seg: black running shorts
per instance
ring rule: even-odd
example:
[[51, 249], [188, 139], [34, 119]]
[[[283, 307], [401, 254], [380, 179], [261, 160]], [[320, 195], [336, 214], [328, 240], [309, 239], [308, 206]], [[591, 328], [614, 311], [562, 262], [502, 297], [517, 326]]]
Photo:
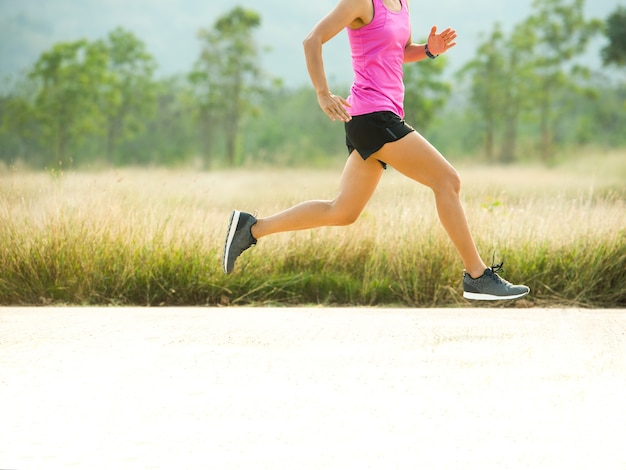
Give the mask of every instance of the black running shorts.
[[[388, 111], [382, 111], [352, 117], [351, 121], [345, 123], [346, 143], [350, 154], [356, 149], [364, 161], [380, 149], [387, 143], [397, 141], [415, 130], [395, 113]], [[386, 164], [381, 162], [385, 168]]]

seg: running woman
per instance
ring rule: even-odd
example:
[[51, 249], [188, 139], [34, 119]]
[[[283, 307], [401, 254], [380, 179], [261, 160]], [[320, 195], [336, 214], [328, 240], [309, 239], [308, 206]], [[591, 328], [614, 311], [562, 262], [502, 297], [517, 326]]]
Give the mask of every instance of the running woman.
[[[482, 260], [475, 245], [460, 199], [460, 178], [453, 166], [423, 137], [404, 121], [404, 97], [403, 64], [434, 59], [456, 45], [457, 32], [450, 27], [439, 33], [436, 26], [432, 27], [426, 45], [412, 42], [409, 15], [409, 0], [339, 0], [338, 4], [316, 25], [303, 42], [307, 67], [321, 109], [332, 120], [344, 123], [349, 156], [341, 177], [338, 193], [335, 199], [306, 201], [269, 217], [256, 219], [252, 214], [235, 210], [231, 215], [223, 255], [223, 268], [226, 273], [232, 273], [237, 258], [261, 238], [275, 233], [327, 226], [345, 226], [356, 221], [372, 195], [387, 165], [391, 166], [406, 176], [433, 189], [440, 221], [459, 254], [464, 266], [463, 278], [464, 298], [478, 300], [510, 300], [526, 296], [530, 290], [527, 286], [511, 284], [497, 274], [502, 265], [489, 267]], [[328, 87], [322, 56], [322, 46], [346, 28], [351, 48], [354, 81], [347, 99], [333, 94]]]

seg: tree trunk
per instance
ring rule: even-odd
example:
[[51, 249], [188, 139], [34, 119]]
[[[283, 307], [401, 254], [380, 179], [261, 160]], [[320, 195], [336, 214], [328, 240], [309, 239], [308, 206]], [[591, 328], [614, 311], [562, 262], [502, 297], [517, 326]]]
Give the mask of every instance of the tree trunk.
[[115, 133], [116, 135], [115, 128], [115, 118], [111, 118], [108, 123], [106, 143], [106, 153], [108, 161], [113, 161], [113, 154], [115, 146], [115, 139], [116, 141]]
[[206, 169], [210, 168], [213, 160], [213, 141], [215, 133], [214, 125], [216, 124], [215, 120], [211, 114], [211, 111], [204, 109], [201, 113], [201, 141], [203, 160], [203, 164]]
[[229, 167], [234, 167], [237, 150], [236, 146], [237, 140], [237, 127], [238, 127], [236, 122], [231, 122], [226, 124], [226, 141], [227, 159]]
[[494, 161], [494, 126], [493, 121], [490, 120], [487, 125], [488, 126], [485, 135], [485, 154], [488, 162], [491, 163]]
[[499, 160], [504, 163], [510, 163], [516, 161], [517, 141], [518, 113], [516, 108], [514, 106], [505, 116], [503, 139], [499, 157]]
[[549, 125], [548, 113], [547, 109], [543, 109], [541, 117], [541, 147], [540, 151], [542, 162], [546, 165], [549, 161], [551, 153], [551, 135]]
[[229, 121], [226, 123], [227, 155], [228, 162], [231, 167], [235, 166], [235, 162], [237, 151], [237, 141], [239, 129], [241, 95], [242, 85], [242, 75], [241, 71], [237, 71], [234, 78], [233, 93], [231, 99], [232, 110]]
[[544, 87], [542, 101], [540, 105], [540, 130], [541, 140], [540, 144], [541, 146], [540, 151], [541, 159], [544, 164], [548, 163], [551, 156], [552, 138], [551, 140], [550, 118], [551, 102], [550, 95], [551, 87], [547, 83]]
[[58, 166], [63, 168], [67, 154], [68, 140], [68, 127], [62, 122], [58, 123], [56, 160], [54, 163], [53, 167]]

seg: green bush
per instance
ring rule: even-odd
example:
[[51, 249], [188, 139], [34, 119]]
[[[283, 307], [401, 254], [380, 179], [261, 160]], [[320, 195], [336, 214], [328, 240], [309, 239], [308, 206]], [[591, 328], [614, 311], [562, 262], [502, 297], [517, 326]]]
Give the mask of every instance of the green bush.
[[[438, 222], [431, 192], [390, 172], [359, 221], [352, 226], [279, 234], [262, 240], [238, 260], [234, 274], [222, 274], [220, 259], [226, 222], [231, 208], [249, 209], [262, 208], [265, 215], [305, 198], [332, 196], [338, 176], [336, 172], [296, 170], [253, 172], [194, 173], [190, 171], [131, 170], [96, 174], [76, 173], [59, 175], [11, 173], [0, 179], [0, 305], [231, 305], [254, 304], [390, 305], [415, 307], [469, 305], [461, 296], [462, 264]], [[485, 180], [499, 181], [499, 169], [466, 170], [465, 203], [478, 245], [487, 262], [505, 260], [505, 278], [531, 286], [531, 295], [519, 305], [568, 305], [590, 307], [626, 307], [626, 239], [625, 194], [603, 188], [616, 186], [609, 177], [590, 194], [587, 176], [565, 179], [561, 171], [517, 168], [518, 183], [483, 185]], [[252, 181], [262, 181], [263, 190], [251, 191]], [[551, 185], [551, 178], [557, 178], [562, 186]], [[537, 187], [552, 187], [541, 194]]]

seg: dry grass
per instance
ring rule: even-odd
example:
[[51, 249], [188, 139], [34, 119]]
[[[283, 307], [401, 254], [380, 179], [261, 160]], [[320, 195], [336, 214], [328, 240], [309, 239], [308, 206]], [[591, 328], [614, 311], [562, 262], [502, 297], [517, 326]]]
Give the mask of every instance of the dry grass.
[[[426, 305], [463, 303], [459, 296], [460, 262], [438, 222], [431, 192], [391, 170], [387, 171], [376, 194], [357, 223], [348, 227], [322, 229], [270, 236], [242, 257], [232, 277], [220, 273], [220, 258], [224, 232], [230, 210], [237, 208], [268, 215], [303, 200], [333, 198], [339, 180], [340, 168], [326, 170], [263, 169], [197, 173], [190, 170], [133, 169], [88, 173], [49, 174], [5, 171], [0, 178], [0, 304], [66, 303], [203, 304], [259, 302]], [[487, 262], [504, 258], [510, 280], [530, 283], [536, 300], [584, 305], [624, 305], [626, 301], [626, 154], [617, 152], [583, 159], [554, 169], [519, 167], [492, 168], [460, 167], [464, 183], [463, 199], [479, 248]]]

